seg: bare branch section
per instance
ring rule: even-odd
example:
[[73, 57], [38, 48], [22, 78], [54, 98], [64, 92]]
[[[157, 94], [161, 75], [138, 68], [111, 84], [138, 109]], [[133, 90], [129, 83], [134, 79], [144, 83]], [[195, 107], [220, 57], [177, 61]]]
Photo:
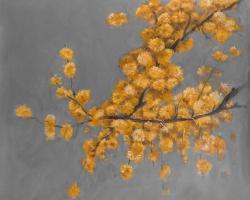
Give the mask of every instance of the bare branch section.
[[226, 110], [229, 110], [239, 108], [243, 108], [246, 106], [238, 105], [237, 103], [233, 105], [228, 107], [227, 104], [247, 85], [245, 84], [237, 88], [232, 88], [230, 92], [225, 96], [221, 102], [216, 108], [209, 112], [204, 114], [198, 115], [194, 115], [193, 117], [187, 118], [179, 118], [161, 119], [152, 119], [136, 118], [126, 115], [121, 115], [107, 116], [102, 119], [119, 120], [124, 120], [136, 122], [141, 123], [149, 122], [154, 123], [162, 123], [166, 124], [167, 123], [171, 123], [187, 121], [192, 121], [209, 116], [211, 116], [217, 114]]

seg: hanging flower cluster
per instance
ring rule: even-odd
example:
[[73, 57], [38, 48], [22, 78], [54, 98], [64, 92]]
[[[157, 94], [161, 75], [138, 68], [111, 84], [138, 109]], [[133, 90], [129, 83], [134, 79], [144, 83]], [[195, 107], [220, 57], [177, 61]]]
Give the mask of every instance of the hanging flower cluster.
[[[212, 161], [207, 160], [206, 155], [216, 155], [221, 160], [225, 158], [226, 143], [223, 137], [216, 131], [223, 122], [231, 122], [233, 116], [231, 109], [241, 107], [231, 100], [239, 92], [240, 88], [234, 88], [225, 83], [213, 84], [212, 79], [219, 79], [222, 75], [222, 71], [217, 67], [202, 65], [197, 70], [197, 74], [200, 78], [200, 82], [195, 86], [184, 88], [181, 92], [176, 92], [175, 88], [179, 87], [184, 79], [183, 67], [172, 62], [172, 58], [175, 54], [187, 52], [193, 49], [196, 41], [190, 36], [194, 32], [198, 32], [206, 37], [210, 37], [223, 44], [236, 32], [240, 29], [239, 23], [232, 17], [227, 16], [226, 11], [231, 10], [239, 4], [240, 0], [202, 0], [198, 1], [190, 0], [171, 0], [165, 4], [158, 0], [149, 0], [141, 5], [134, 11], [137, 18], [148, 22], [148, 26], [143, 29], [140, 34], [143, 43], [142, 47], [131, 50], [120, 58], [119, 65], [125, 76], [124, 80], [119, 80], [114, 87], [111, 96], [99, 106], [95, 106], [87, 109], [86, 104], [91, 100], [91, 91], [87, 89], [76, 90], [72, 85], [78, 68], [74, 62], [74, 52], [71, 48], [65, 47], [58, 52], [63, 61], [62, 76], [54, 75], [50, 80], [51, 85], [55, 87], [56, 96], [60, 99], [66, 100], [68, 104], [68, 113], [75, 121], [75, 125], [68, 122], [58, 124], [54, 115], [50, 114], [44, 117], [44, 132], [47, 140], [54, 140], [57, 135], [69, 142], [74, 136], [74, 127], [89, 125], [83, 128], [85, 132], [89, 132], [90, 127], [100, 127], [101, 129], [97, 136], [84, 141], [82, 147], [84, 154], [81, 162], [83, 169], [91, 174], [95, 172], [97, 160], [105, 160], [108, 151], [119, 148], [121, 137], [126, 145], [125, 156], [128, 162], [121, 164], [120, 169], [121, 179], [128, 180], [133, 179], [135, 165], [140, 163], [147, 159], [152, 162], [160, 162], [161, 167], [159, 172], [160, 180], [166, 181], [171, 174], [171, 164], [163, 162], [161, 158], [173, 152], [178, 152], [184, 163], [188, 163], [190, 150], [199, 153], [200, 157], [196, 162], [197, 173], [201, 175], [207, 175], [213, 168]], [[213, 52], [212, 57], [219, 63], [240, 56], [241, 52], [237, 47], [233, 46], [226, 52], [219, 50]], [[105, 21], [110, 25], [117, 27], [126, 24], [128, 20], [126, 13], [116, 12], [110, 14]], [[33, 116], [30, 108], [24, 104], [16, 108], [16, 117], [39, 120]], [[74, 181], [68, 190], [68, 196], [74, 199], [80, 195], [80, 188]], [[169, 189], [165, 188], [165, 193], [169, 194]], [[68, 80], [70, 86], [63, 84]]]

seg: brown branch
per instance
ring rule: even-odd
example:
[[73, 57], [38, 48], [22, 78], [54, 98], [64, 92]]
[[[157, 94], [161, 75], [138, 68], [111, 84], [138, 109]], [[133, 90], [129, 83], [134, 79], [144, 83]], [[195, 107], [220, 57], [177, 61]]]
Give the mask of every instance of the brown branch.
[[112, 130], [110, 130], [110, 132], [106, 135], [104, 136], [99, 140], [98, 141], [95, 145], [95, 148], [93, 150], [94, 153], [96, 153], [96, 151], [99, 146], [101, 142], [105, 140], [113, 134]]
[[92, 118], [92, 115], [89, 113], [88, 112], [82, 105], [80, 102], [79, 102], [74, 98], [70, 96], [67, 96], [69, 99], [73, 101], [80, 106], [83, 111], [88, 117]]
[[197, 101], [201, 99], [199, 98], [201, 98], [206, 87], [208, 83], [215, 71], [215, 68], [213, 68], [207, 78], [203, 84], [203, 86], [201, 90], [197, 99]]
[[133, 110], [129, 115], [130, 116], [131, 116], [140, 108], [145, 104], [144, 99], [146, 93], [148, 89], [149, 88], [145, 88], [141, 94], [138, 101], [137, 105], [135, 106]]
[[199, 28], [212, 18], [216, 12], [222, 12], [232, 9], [233, 7], [241, 2], [240, 0], [236, 0], [236, 1], [232, 3], [228, 6], [224, 8], [217, 10], [215, 10], [209, 14], [202, 20], [197, 24], [195, 25], [180, 38], [173, 43], [169, 48], [175, 50], [179, 43], [180, 42], [184, 40], [192, 33], [198, 28]]
[[124, 120], [136, 122], [141, 123], [149, 122], [154, 123], [171, 123], [187, 121], [192, 121], [209, 116], [211, 116], [217, 114], [226, 110], [229, 110], [237, 108], [241, 108], [246, 107], [241, 105], [236, 104], [232, 106], [228, 107], [227, 108], [227, 103], [239, 93], [246, 85], [246, 84], [243, 85], [237, 88], [232, 88], [232, 90], [225, 96], [221, 102], [216, 108], [209, 112], [204, 114], [196, 115], [192, 117], [188, 118], [180, 118], [176, 117], [168, 119], [152, 119], [136, 118], [126, 115], [121, 115], [107, 116], [103, 117], [103, 119], [116, 120]]

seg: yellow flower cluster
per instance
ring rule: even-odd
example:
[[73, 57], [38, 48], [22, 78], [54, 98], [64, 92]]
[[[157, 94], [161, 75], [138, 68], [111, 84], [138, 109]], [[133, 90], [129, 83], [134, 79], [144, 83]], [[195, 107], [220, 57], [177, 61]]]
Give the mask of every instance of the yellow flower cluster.
[[198, 174], [202, 175], [206, 175], [207, 174], [212, 170], [212, 163], [207, 160], [203, 159], [199, 159], [198, 161], [197, 159], [196, 166]]
[[118, 13], [112, 13], [108, 16], [106, 20], [109, 25], [117, 27], [121, 26], [127, 23], [128, 21], [127, 15], [125, 13], [121, 12], [116, 12]]
[[72, 199], [76, 199], [79, 198], [80, 194], [80, 190], [81, 191], [79, 186], [77, 182], [73, 182], [69, 188], [68, 187], [67, 193], [68, 197]]
[[123, 165], [121, 165], [120, 169], [120, 173], [123, 180], [128, 180], [132, 178], [133, 176], [133, 167], [129, 165], [125, 164]]
[[[74, 77], [76, 73], [76, 66], [74, 62], [73, 61], [74, 57], [74, 53], [73, 49], [67, 47], [63, 47], [59, 52], [59, 56], [65, 61], [66, 61], [65, 66], [64, 64], [63, 71], [65, 76], [70, 79], [74, 78]], [[60, 85], [61, 83], [61, 82], [60, 78], [56, 77], [52, 77], [51, 82], [54, 85]]]
[[201, 136], [195, 140], [194, 147], [195, 150], [198, 151], [210, 154], [210, 155], [217, 154], [217, 155], [219, 159], [223, 159], [225, 154], [226, 148], [226, 143], [224, 139], [220, 136], [215, 136], [206, 131], [204, 132], [203, 132]]
[[[233, 33], [239, 31], [240, 28], [238, 24], [235, 19], [231, 17], [227, 17], [224, 13], [219, 11], [213, 15], [212, 19], [208, 21], [205, 23], [204, 24], [202, 28], [203, 31], [212, 35], [216, 41], [223, 44], [224, 43], [231, 37]], [[233, 0], [236, 1], [238, 0]]]
[[224, 62], [228, 60], [228, 55], [227, 55], [221, 51], [217, 50], [219, 51], [215, 51], [212, 56], [213, 56], [213, 57], [216, 61], [223, 62]]
[[54, 140], [55, 138], [56, 132], [55, 134], [56, 124], [56, 119], [54, 115], [49, 114], [49, 115], [46, 116], [44, 120], [44, 132], [47, 140]]
[[31, 108], [26, 105], [21, 105], [17, 107], [15, 111], [16, 116], [20, 118], [27, 119], [32, 117], [32, 112]]

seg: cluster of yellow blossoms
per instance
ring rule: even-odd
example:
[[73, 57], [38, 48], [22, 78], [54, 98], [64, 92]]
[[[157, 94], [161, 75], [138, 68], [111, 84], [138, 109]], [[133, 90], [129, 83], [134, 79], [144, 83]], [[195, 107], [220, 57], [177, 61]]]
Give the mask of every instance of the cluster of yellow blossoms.
[[[218, 50], [214, 52], [212, 56], [214, 59], [215, 60], [219, 62], [225, 62], [227, 61], [229, 57], [228, 54], [227, 54], [222, 51]], [[233, 57], [237, 57], [241, 55], [241, 52], [237, 47], [233, 46], [229, 49], [230, 56], [231, 55]]]
[[[67, 47], [60, 49], [59, 54], [64, 61], [63, 76], [55, 75], [50, 79], [50, 83], [56, 88], [56, 96], [61, 99], [67, 100], [69, 115], [76, 121], [75, 125], [71, 123], [57, 124], [55, 115], [47, 115], [44, 120], [45, 134], [48, 141], [56, 138], [56, 128], [60, 129], [60, 136], [67, 141], [71, 140], [74, 134], [74, 127], [88, 124], [88, 129], [84, 128], [84, 132], [88, 132], [90, 127], [100, 127], [100, 131], [95, 138], [83, 141], [82, 147], [84, 154], [81, 164], [84, 170], [92, 174], [96, 168], [96, 160], [105, 160], [108, 150], [117, 150], [121, 137], [126, 145], [125, 155], [129, 163], [122, 163], [120, 167], [121, 179], [128, 180], [133, 178], [134, 172], [133, 166], [147, 159], [152, 162], [160, 161], [161, 165], [159, 173], [161, 181], [166, 181], [171, 174], [171, 166], [162, 161], [161, 157], [175, 151], [179, 153], [184, 163], [188, 163], [190, 149], [202, 155], [217, 155], [220, 160], [224, 158], [227, 144], [221, 135], [214, 133], [222, 122], [230, 122], [233, 116], [229, 109], [235, 104], [231, 101], [225, 103], [222, 111], [213, 113], [221, 104], [225, 96], [231, 92], [232, 87], [222, 82], [219, 87], [213, 86], [211, 79], [222, 77], [222, 73], [219, 69], [206, 65], [199, 67], [196, 72], [200, 78], [199, 85], [192, 87], [188, 87], [177, 93], [174, 89], [181, 84], [184, 79], [183, 67], [172, 63], [172, 57], [177, 53], [189, 52], [194, 46], [194, 40], [190, 37], [191, 33], [196, 31], [205, 34], [210, 33], [219, 43], [224, 43], [231, 37], [233, 33], [239, 30], [239, 26], [235, 19], [227, 16], [224, 11], [231, 9], [238, 4], [239, 0], [202, 0], [198, 2], [193, 0], [171, 0], [165, 4], [158, 0], [148, 0], [136, 9], [135, 14], [138, 18], [148, 22], [149, 26], [143, 29], [140, 34], [143, 43], [142, 47], [131, 50], [120, 58], [119, 65], [125, 76], [125, 80], [119, 80], [114, 87], [110, 98], [103, 102], [100, 106], [87, 109], [86, 104], [91, 100], [91, 91], [86, 89], [74, 90], [73, 79], [76, 74], [76, 66], [74, 62], [74, 51]], [[109, 15], [106, 20], [110, 26], [121, 26], [127, 23], [127, 14], [117, 12]], [[197, 172], [202, 175], [208, 174], [212, 169], [212, 163], [204, 158], [199, 158], [196, 163]], [[25, 105], [21, 105], [16, 110], [16, 116], [23, 118], [30, 118], [35, 119], [30, 108]], [[68, 190], [68, 196], [74, 199], [80, 195], [80, 189], [75, 181]], [[212, 56], [216, 61], [223, 62], [228, 61], [228, 55], [221, 51], [215, 51]], [[234, 57], [238, 57], [242, 53], [234, 46], [229, 49], [229, 53]], [[69, 81], [69, 88], [64, 84]], [[167, 188], [166, 193], [171, 192]]]

